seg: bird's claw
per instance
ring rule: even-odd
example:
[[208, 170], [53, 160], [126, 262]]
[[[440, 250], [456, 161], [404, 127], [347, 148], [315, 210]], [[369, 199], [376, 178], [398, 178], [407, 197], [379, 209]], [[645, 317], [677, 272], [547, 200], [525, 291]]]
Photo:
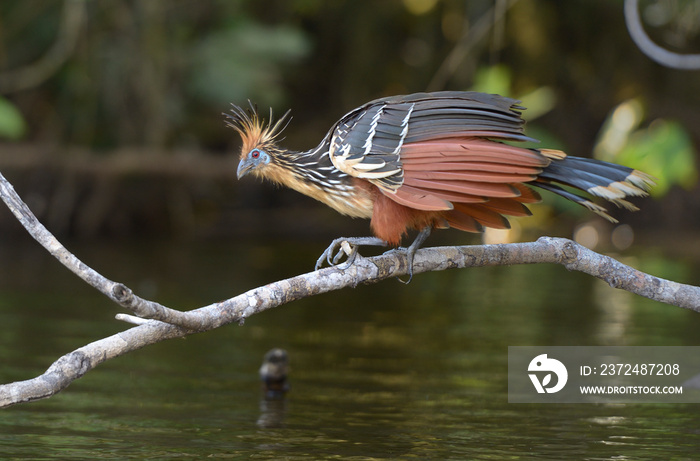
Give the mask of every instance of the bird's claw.
[[408, 280], [405, 281], [398, 277], [397, 276], [397, 280], [402, 283], [407, 285], [412, 281], [413, 275], [413, 267], [414, 253], [412, 252], [410, 247], [398, 247], [387, 251], [384, 253], [385, 255], [395, 253], [397, 253], [405, 255], [407, 259], [407, 268]]
[[[346, 270], [353, 264], [360, 255], [358, 250], [360, 246], [364, 245], [387, 246], [386, 242], [380, 239], [372, 237], [348, 238], [341, 237], [333, 240], [329, 246], [322, 254], [317, 261], [315, 268], [317, 270], [325, 264], [331, 267], [334, 267], [340, 270]], [[347, 259], [341, 263], [342, 257], [347, 257]]]
[[407, 284], [411, 282], [413, 277], [413, 267], [415, 254], [418, 249], [431, 233], [432, 227], [424, 227], [421, 231], [412, 244], [408, 247], [401, 247], [391, 250], [387, 253], [394, 251], [404, 253], [407, 259], [407, 273], [409, 277], [407, 281], [404, 281], [399, 278], [396, 278], [402, 283]]
[[349, 266], [359, 254], [357, 246], [353, 246], [344, 239], [340, 244], [338, 251], [332, 262], [333, 265], [338, 265], [343, 255], [347, 255], [347, 259], [344, 266]]
[[[316, 263], [315, 270], [317, 270], [326, 264], [331, 267], [335, 267], [340, 270], [344, 270], [351, 266], [358, 255], [358, 247], [350, 243], [344, 238], [339, 238], [332, 241], [328, 248], [324, 251]], [[341, 263], [341, 259], [345, 256], [347, 256], [347, 260]]]

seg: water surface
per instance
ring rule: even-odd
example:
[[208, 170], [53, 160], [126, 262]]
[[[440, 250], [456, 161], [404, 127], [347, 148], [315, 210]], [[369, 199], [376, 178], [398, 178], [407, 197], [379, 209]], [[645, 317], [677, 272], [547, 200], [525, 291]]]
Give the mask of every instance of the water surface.
[[[203, 458], [272, 459], [696, 459], [700, 442], [700, 413], [697, 405], [531, 405], [507, 403], [507, 347], [515, 345], [699, 345], [700, 316], [609, 288], [604, 283], [557, 266], [539, 265], [458, 270], [418, 275], [408, 287], [392, 280], [306, 299], [251, 317], [243, 326], [229, 325], [216, 331], [158, 344], [103, 364], [53, 398], [6, 409], [0, 415], [0, 457], [46, 459]], [[64, 353], [127, 327], [113, 318], [118, 309], [31, 244], [0, 247], [0, 379], [5, 382], [33, 377]], [[80, 257], [112, 279], [124, 282], [142, 295], [180, 309], [195, 308], [311, 268], [319, 245], [197, 245], [180, 242], [126, 244], [112, 243], [69, 245]], [[291, 389], [284, 401], [263, 400], [256, 372], [266, 351], [274, 347], [286, 348], [292, 360]], [[639, 254], [625, 262], [662, 277], [691, 282], [697, 266], [666, 261], [652, 254]]]

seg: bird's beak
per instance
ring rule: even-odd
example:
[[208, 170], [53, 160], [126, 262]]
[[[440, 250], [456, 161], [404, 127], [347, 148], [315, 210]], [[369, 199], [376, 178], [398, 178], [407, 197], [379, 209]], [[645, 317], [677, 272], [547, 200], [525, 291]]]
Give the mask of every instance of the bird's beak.
[[246, 158], [245, 158], [240, 161], [240, 162], [237, 169], [237, 178], [240, 179], [251, 171], [253, 170], [254, 166], [255, 166], [253, 162]]

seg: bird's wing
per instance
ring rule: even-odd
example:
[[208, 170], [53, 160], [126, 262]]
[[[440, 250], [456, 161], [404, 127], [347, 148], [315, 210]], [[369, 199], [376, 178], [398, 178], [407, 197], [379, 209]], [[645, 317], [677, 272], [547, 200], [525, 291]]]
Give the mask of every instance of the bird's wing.
[[379, 187], [382, 192], [400, 204], [423, 210], [448, 210], [453, 208], [453, 203], [482, 203], [490, 199], [519, 197], [523, 192], [514, 183], [533, 180], [549, 161], [537, 151], [509, 146], [488, 139], [531, 141], [523, 132], [523, 121], [520, 115], [518, 101], [496, 95], [470, 92], [441, 92], [437, 93], [424, 93], [380, 99], [366, 104], [344, 116], [329, 133], [330, 157], [335, 167], [351, 176], [366, 179]]
[[403, 175], [400, 160], [400, 152], [409, 130], [409, 122], [415, 108], [415, 103], [409, 102], [378, 100], [367, 104], [347, 114], [337, 123], [330, 134], [330, 143], [329, 152], [331, 160], [336, 168], [352, 176], [369, 180], [381, 187], [390, 190], [396, 190], [403, 183]]

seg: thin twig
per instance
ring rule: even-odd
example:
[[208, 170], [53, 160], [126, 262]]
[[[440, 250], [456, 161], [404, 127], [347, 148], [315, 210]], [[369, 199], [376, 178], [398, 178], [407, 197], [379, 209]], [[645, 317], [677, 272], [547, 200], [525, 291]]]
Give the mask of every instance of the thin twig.
[[22, 225], [36, 241], [40, 243], [46, 250], [66, 267], [87, 283], [95, 288], [113, 301], [142, 318], [154, 319], [195, 330], [199, 329], [200, 325], [197, 319], [188, 314], [162, 306], [161, 304], [138, 297], [126, 286], [108, 279], [84, 263], [65, 248], [39, 221], [26, 204], [22, 200], [4, 176], [0, 172], [0, 197]]

